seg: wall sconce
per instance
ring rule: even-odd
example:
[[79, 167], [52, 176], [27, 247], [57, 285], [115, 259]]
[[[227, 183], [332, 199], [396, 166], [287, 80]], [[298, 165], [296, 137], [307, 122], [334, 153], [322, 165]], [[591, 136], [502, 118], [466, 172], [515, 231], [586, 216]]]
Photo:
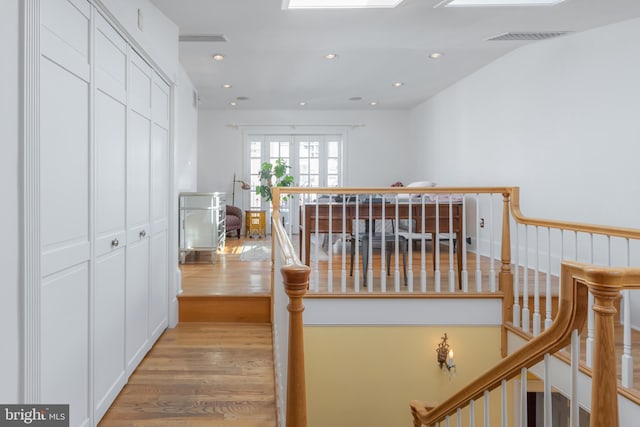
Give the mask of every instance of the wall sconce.
[[237, 183], [241, 183], [241, 189], [244, 190], [250, 190], [251, 187], [250, 184], [242, 180], [236, 180], [236, 175], [234, 172], [233, 181], [232, 201], [232, 205], [236, 206], [235, 205], [235, 184]]
[[446, 332], [443, 337], [436, 350], [437, 354], [437, 361], [441, 369], [445, 368], [451, 373], [452, 369], [455, 373], [455, 366], [453, 360], [453, 351], [450, 347], [448, 343], [448, 338]]

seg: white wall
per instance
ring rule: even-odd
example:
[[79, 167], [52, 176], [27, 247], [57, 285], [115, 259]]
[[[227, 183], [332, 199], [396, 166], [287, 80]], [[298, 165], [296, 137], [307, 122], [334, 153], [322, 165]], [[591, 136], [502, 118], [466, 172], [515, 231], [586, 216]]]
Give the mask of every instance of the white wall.
[[345, 149], [345, 186], [388, 186], [396, 180], [407, 181], [414, 179], [416, 175], [407, 170], [406, 165], [412, 155], [409, 149], [410, 145], [409, 119], [407, 111], [295, 111], [291, 110], [269, 111], [242, 111], [202, 110], [199, 115], [198, 138], [198, 190], [207, 192], [214, 191], [225, 191], [231, 194], [233, 174], [237, 174], [238, 179], [245, 178], [243, 168], [243, 130], [228, 126], [230, 124], [297, 124], [316, 125], [339, 124], [362, 124], [362, 126], [349, 129]]
[[198, 143], [197, 136], [198, 112], [197, 105], [193, 106], [193, 94], [195, 89], [184, 68], [180, 66], [175, 94], [176, 116], [176, 129], [175, 152], [174, 162], [175, 166], [175, 189], [177, 193], [182, 192], [196, 191], [197, 187], [197, 153]]
[[[521, 206], [525, 216], [640, 228], [640, 174], [638, 164], [640, 157], [640, 56], [630, 40], [640, 40], [640, 19], [630, 21], [528, 46], [506, 55], [437, 95], [412, 111], [411, 120], [418, 152], [413, 167], [424, 165], [433, 173], [428, 177], [442, 184], [461, 185], [517, 185], [521, 187]], [[631, 248], [633, 266], [640, 264], [640, 244]], [[640, 313], [640, 297], [636, 293], [632, 299], [632, 313]], [[640, 327], [640, 315], [636, 314], [631, 322]]]
[[523, 214], [530, 216], [640, 228], [640, 175], [637, 168], [640, 151], [640, 56], [628, 41], [640, 39], [640, 19], [631, 21], [549, 41], [536, 43], [515, 51], [492, 63], [414, 109], [411, 122], [415, 130], [418, 154], [414, 166], [427, 165], [432, 174], [431, 178], [440, 183], [486, 185], [519, 185], [522, 189]]
[[3, 4], [0, 16], [0, 49], [3, 65], [0, 69], [0, 84], [3, 101], [0, 106], [0, 128], [3, 136], [2, 151], [0, 158], [0, 179], [2, 190], [3, 207], [0, 211], [0, 234], [4, 242], [0, 248], [0, 270], [2, 274], [2, 296], [0, 300], [0, 322], [2, 326], [2, 344], [0, 350], [0, 403], [16, 403], [20, 402], [19, 378], [21, 367], [20, 336], [20, 253], [22, 248], [20, 236], [21, 219], [20, 198], [21, 174], [19, 149], [20, 145], [19, 118], [19, 92], [20, 88], [19, 69], [19, 43], [20, 19], [19, 8], [20, 0], [6, 0]]
[[[178, 27], [161, 12], [148, 0], [98, 0], [97, 3], [101, 3], [108, 8], [109, 12], [130, 36], [168, 76], [172, 82], [176, 82], [179, 73], [178, 52]], [[142, 30], [138, 25], [138, 10], [142, 17]]]

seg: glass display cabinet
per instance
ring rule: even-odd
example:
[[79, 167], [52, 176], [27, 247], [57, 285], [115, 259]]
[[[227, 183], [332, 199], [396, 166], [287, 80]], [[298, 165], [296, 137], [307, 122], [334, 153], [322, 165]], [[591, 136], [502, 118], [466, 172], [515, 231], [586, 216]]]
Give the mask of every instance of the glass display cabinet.
[[214, 193], [197, 193], [191, 192], [179, 194], [179, 240], [180, 262], [184, 263], [188, 254], [197, 251], [208, 251], [214, 253], [224, 249], [225, 237], [226, 194], [218, 192]]

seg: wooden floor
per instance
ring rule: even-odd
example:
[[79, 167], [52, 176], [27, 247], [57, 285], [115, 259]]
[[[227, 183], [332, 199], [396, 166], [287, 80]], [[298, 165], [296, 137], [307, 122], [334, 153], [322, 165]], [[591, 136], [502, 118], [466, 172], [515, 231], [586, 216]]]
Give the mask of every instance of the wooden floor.
[[[245, 323], [253, 317], [243, 315], [231, 317], [233, 323], [205, 323], [185, 321], [181, 318], [177, 327], [166, 331], [130, 378], [128, 383], [100, 423], [99, 427], [125, 427], [129, 426], [150, 427], [170, 426], [191, 427], [276, 427], [276, 413], [272, 338], [269, 311], [265, 317], [261, 310], [246, 309], [262, 317], [261, 323]], [[183, 279], [183, 295], [188, 300], [196, 301], [202, 299], [206, 307], [211, 307], [211, 301], [223, 300], [228, 308], [236, 303], [245, 305], [266, 298], [270, 306], [270, 285], [271, 261], [240, 261], [242, 240], [229, 237], [223, 254], [200, 253], [181, 267]]]
[[276, 427], [275, 394], [271, 329], [271, 325], [192, 323], [181, 323], [176, 328], [167, 330], [140, 365], [101, 422], [99, 427], [125, 427], [129, 426], [150, 427], [170, 426], [191, 427]]
[[240, 258], [243, 242], [250, 239], [227, 237], [224, 251], [219, 254], [213, 254], [206, 252], [201, 252], [194, 254], [194, 258], [187, 258], [187, 263], [181, 264], [183, 295], [187, 296], [196, 295], [200, 296], [207, 295], [227, 295], [231, 296], [244, 295], [270, 295], [271, 261], [242, 261]]

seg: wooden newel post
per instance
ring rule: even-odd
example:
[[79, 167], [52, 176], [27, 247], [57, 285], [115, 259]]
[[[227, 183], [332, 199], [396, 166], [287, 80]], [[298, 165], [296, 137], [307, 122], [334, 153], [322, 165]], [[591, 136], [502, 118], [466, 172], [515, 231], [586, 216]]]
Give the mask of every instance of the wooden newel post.
[[[510, 194], [506, 191], [503, 195], [503, 209], [502, 230], [501, 253], [501, 267], [498, 279], [499, 287], [503, 294], [503, 301], [502, 305], [503, 322], [513, 321], [513, 273], [511, 270], [511, 251], [510, 228]], [[502, 340], [502, 354], [504, 358], [507, 354], [507, 331], [503, 327]]]
[[590, 283], [589, 288], [594, 297], [593, 311], [595, 312], [592, 387], [592, 408], [590, 422], [590, 427], [619, 427], [617, 381], [615, 348], [614, 315], [618, 312], [614, 306], [615, 300], [620, 296], [618, 287], [591, 285]]
[[281, 268], [282, 275], [286, 293], [289, 297], [288, 309], [289, 313], [289, 337], [288, 360], [286, 416], [286, 427], [307, 427], [306, 392], [304, 358], [303, 321], [302, 314], [304, 307], [302, 300], [308, 289], [310, 271], [309, 267], [302, 265], [288, 265]]

